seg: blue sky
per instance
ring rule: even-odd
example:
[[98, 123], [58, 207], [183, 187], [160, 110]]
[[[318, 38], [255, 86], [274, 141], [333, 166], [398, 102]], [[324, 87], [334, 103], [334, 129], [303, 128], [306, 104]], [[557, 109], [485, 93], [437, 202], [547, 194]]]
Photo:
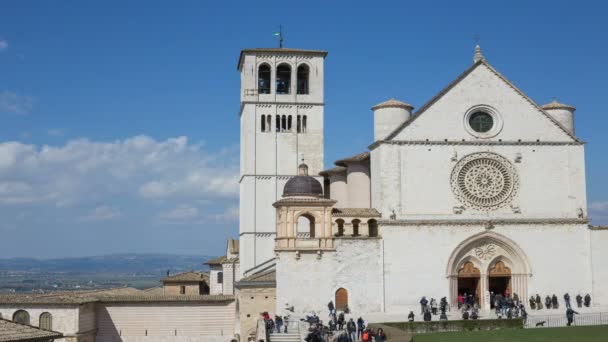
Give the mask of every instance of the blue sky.
[[155, 252], [201, 254], [220, 254], [227, 235], [237, 236], [239, 110], [239, 74], [235, 68], [240, 48], [277, 46], [272, 33], [283, 23], [287, 47], [327, 50], [326, 79], [325, 166], [329, 166], [335, 159], [365, 150], [372, 141], [371, 106], [392, 96], [419, 107], [472, 63], [474, 35], [478, 35], [487, 60], [539, 104], [545, 104], [554, 97], [576, 107], [576, 133], [586, 142], [588, 196], [593, 223], [608, 223], [608, 184], [605, 180], [608, 118], [605, 114], [608, 67], [606, 6], [598, 2], [574, 1], [365, 1], [262, 1], [105, 1], [101, 2], [5, 0], [0, 7], [0, 231], [0, 257], [28, 256], [41, 257], [77, 256], [118, 252]]

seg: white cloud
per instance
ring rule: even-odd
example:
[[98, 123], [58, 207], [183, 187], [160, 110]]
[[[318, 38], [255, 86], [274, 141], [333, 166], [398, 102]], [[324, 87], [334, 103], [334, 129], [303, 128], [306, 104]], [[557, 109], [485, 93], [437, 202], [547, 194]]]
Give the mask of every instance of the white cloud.
[[14, 142], [0, 143], [0, 205], [29, 204], [49, 204], [56, 207], [64, 207], [76, 204], [97, 203], [101, 202], [112, 203], [118, 198], [127, 197], [134, 200], [190, 201], [202, 201], [224, 199], [235, 200], [238, 192], [238, 155], [233, 153], [207, 153], [197, 144], [191, 144], [185, 136], [159, 141], [147, 136], [136, 136], [127, 139], [110, 142], [96, 142], [85, 139], [72, 140], [61, 146], [38, 146]]
[[209, 218], [214, 221], [217, 222], [229, 223], [238, 222], [239, 216], [239, 207], [235, 206], [230, 206], [225, 209], [223, 213], [217, 214], [209, 215]]
[[191, 223], [200, 219], [200, 212], [198, 208], [193, 206], [189, 204], [181, 204], [168, 211], [164, 212], [159, 215], [159, 219], [163, 222], [170, 223]]
[[0, 51], [2, 51], [8, 49], [9, 44], [8, 43], [6, 40], [2, 39], [0, 39]]
[[93, 209], [86, 215], [80, 218], [84, 221], [104, 221], [116, 219], [122, 216], [121, 212], [118, 208], [109, 206], [100, 206]]
[[0, 112], [5, 112], [19, 114], [25, 114], [31, 111], [34, 105], [35, 101], [33, 97], [21, 95], [8, 91], [0, 91]]
[[594, 211], [604, 211], [608, 212], [608, 201], [593, 201], [589, 206], [590, 209]]

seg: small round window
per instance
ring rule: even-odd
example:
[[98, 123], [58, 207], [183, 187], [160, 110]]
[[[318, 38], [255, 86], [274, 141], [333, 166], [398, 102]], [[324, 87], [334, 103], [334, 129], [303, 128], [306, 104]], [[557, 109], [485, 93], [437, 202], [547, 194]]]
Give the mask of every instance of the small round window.
[[469, 124], [472, 129], [476, 132], [481, 133], [487, 133], [492, 129], [494, 125], [494, 121], [493, 116], [489, 114], [481, 111], [477, 111], [470, 115], [469, 120]]

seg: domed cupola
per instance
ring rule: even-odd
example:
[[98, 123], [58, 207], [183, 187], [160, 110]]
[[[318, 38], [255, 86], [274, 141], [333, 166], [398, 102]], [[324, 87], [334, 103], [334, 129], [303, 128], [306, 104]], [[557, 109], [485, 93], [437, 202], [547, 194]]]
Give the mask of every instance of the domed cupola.
[[575, 107], [567, 104], [561, 103], [554, 99], [551, 103], [542, 106], [542, 109], [550, 115], [557, 121], [566, 129], [571, 133], [574, 134], [574, 113], [576, 109]]
[[285, 185], [283, 191], [283, 197], [299, 196], [314, 197], [322, 197], [323, 193], [323, 190], [320, 182], [314, 178], [308, 175], [308, 167], [305, 163], [301, 163], [298, 168], [299, 170], [298, 175], [290, 179]]

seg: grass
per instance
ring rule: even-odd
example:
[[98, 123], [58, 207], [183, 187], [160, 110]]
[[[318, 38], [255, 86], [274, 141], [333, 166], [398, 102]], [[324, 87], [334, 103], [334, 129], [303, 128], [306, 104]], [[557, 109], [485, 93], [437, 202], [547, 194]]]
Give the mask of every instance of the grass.
[[512, 329], [472, 332], [436, 333], [414, 335], [413, 342], [510, 342], [514, 341], [521, 342], [587, 342], [604, 342], [608, 341], [608, 326], [590, 326], [586, 327], [547, 328], [531, 329]]

